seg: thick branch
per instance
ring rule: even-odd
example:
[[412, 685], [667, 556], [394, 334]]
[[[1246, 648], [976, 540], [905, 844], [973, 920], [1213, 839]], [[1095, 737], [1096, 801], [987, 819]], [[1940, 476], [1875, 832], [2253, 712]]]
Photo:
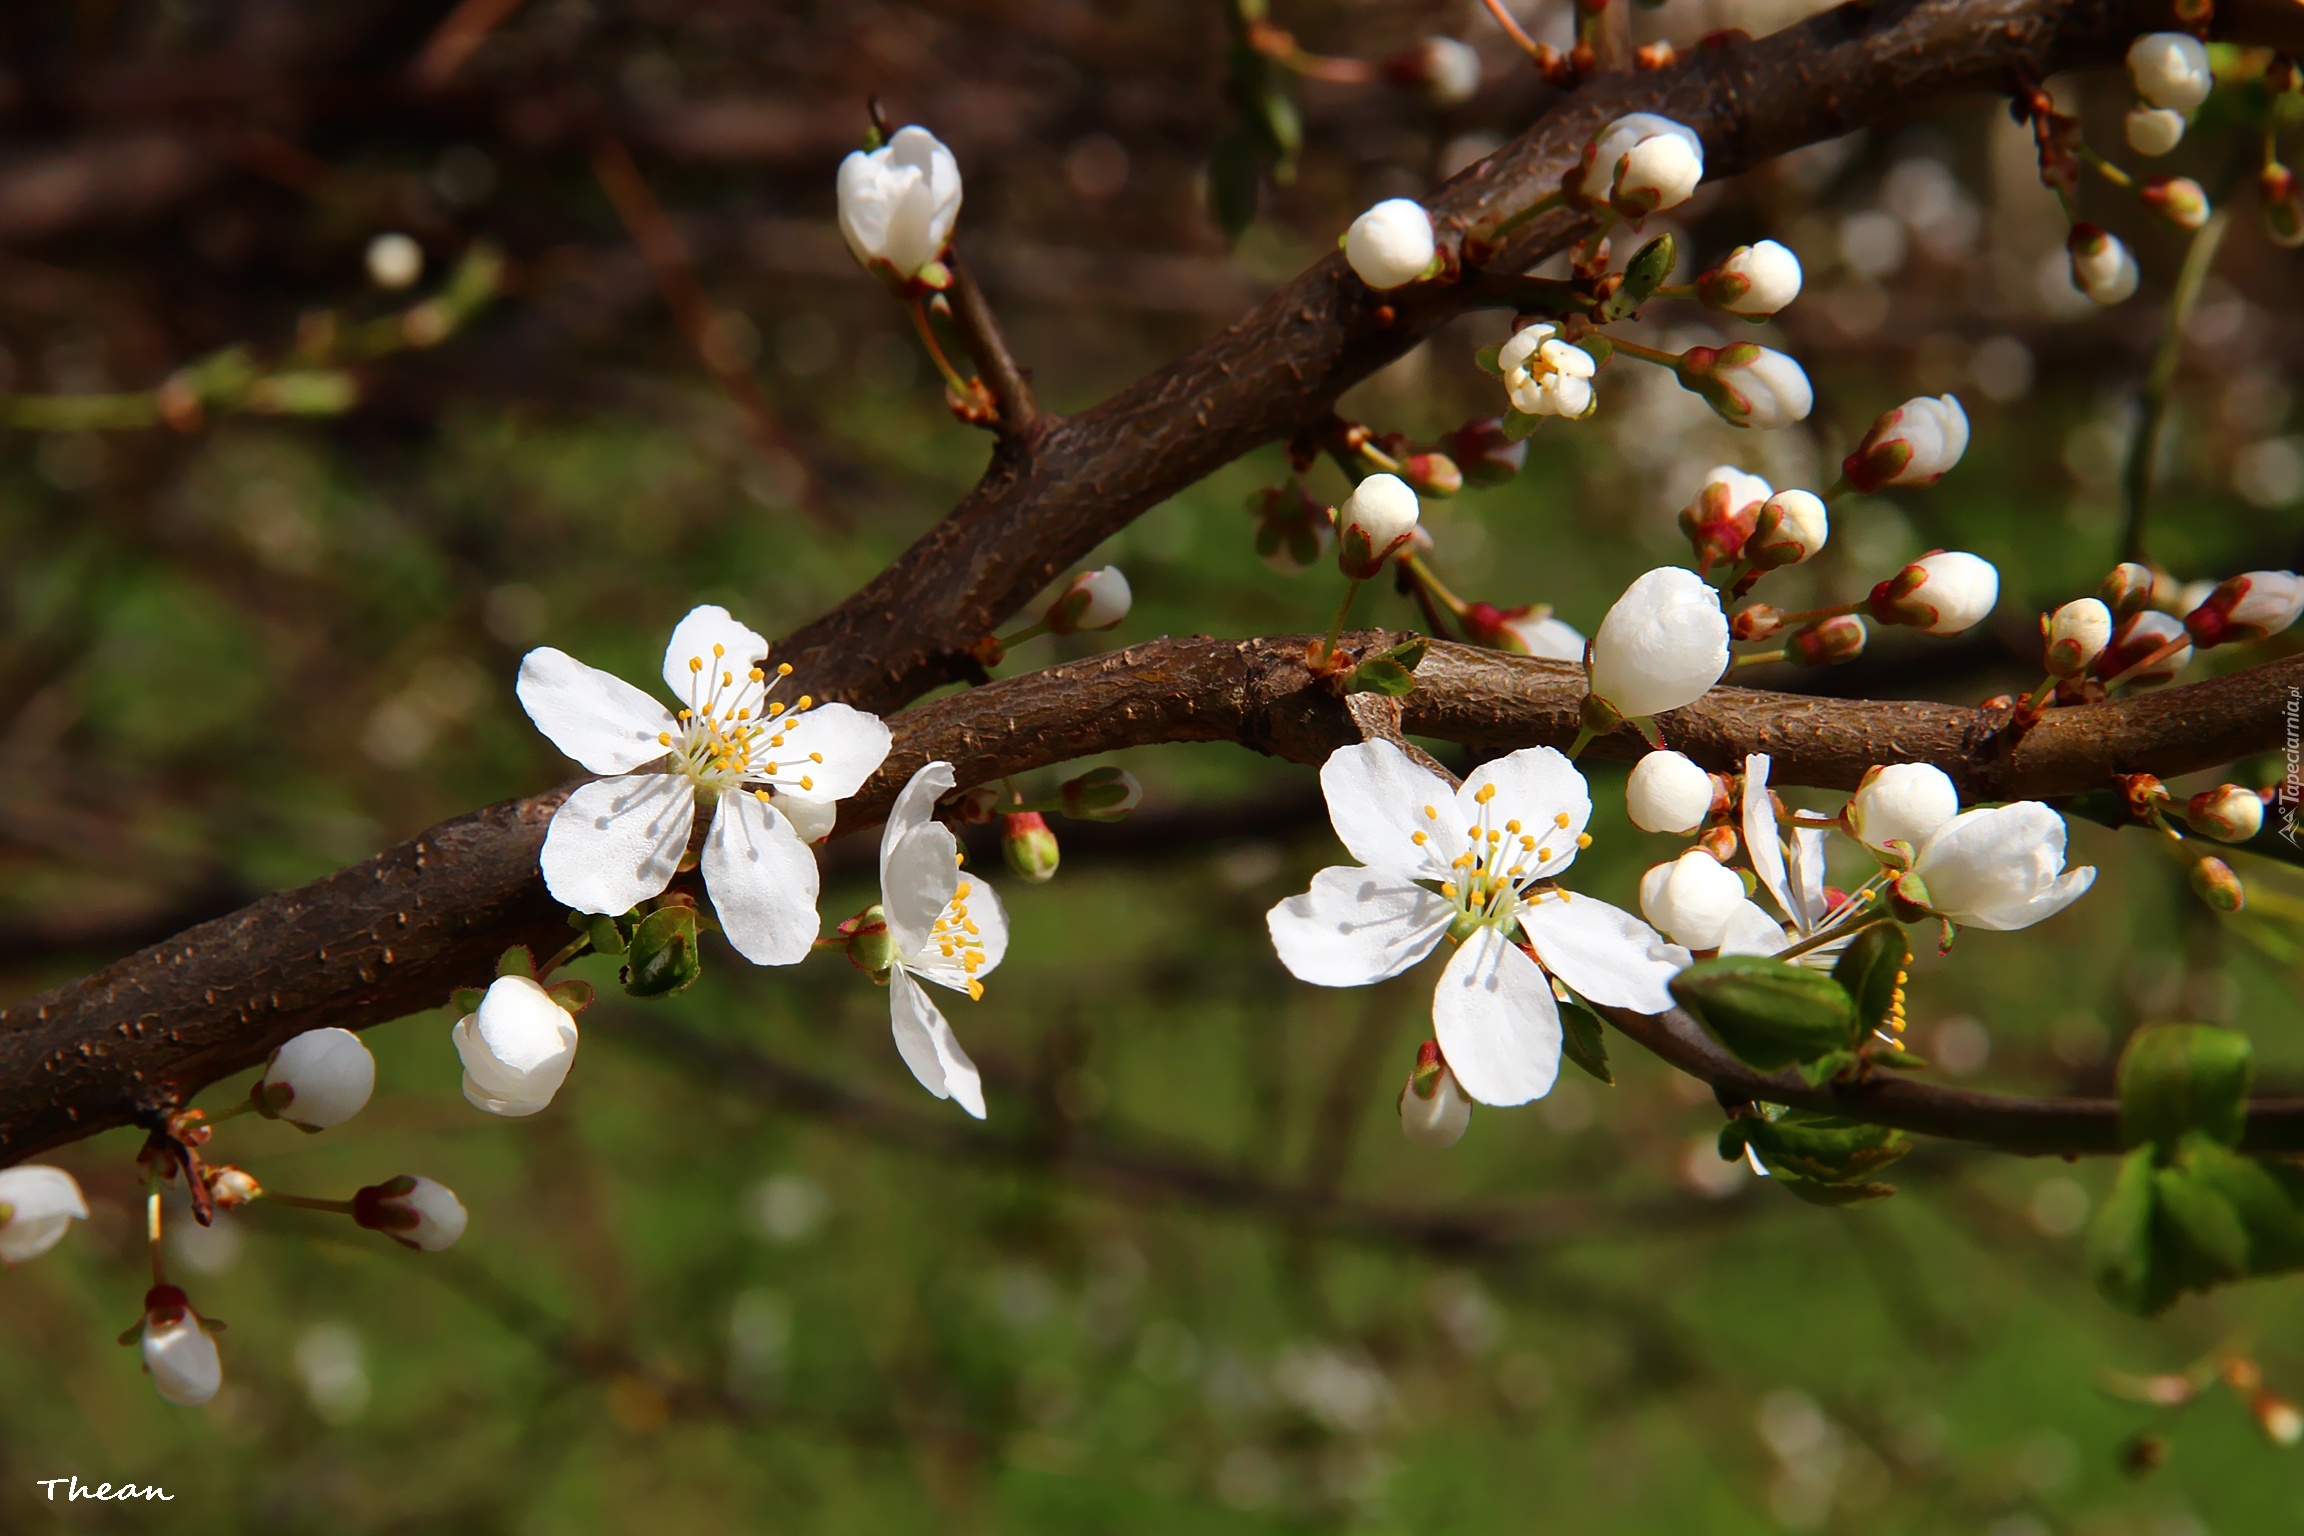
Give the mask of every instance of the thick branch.
[[[349, 870], [256, 903], [0, 1013], [0, 1160], [172, 1109], [208, 1083], [258, 1062], [291, 1034], [326, 1023], [356, 1029], [441, 1004], [453, 988], [487, 980], [497, 954], [515, 942], [556, 949], [568, 931], [535, 874], [542, 836], [564, 790], [460, 818]], [[2231, 676], [2111, 704], [2053, 712], [2009, 753], [1981, 732], [1975, 712], [1941, 704], [1827, 701], [1723, 687], [1660, 722], [1669, 740], [1716, 768], [1736, 767], [1747, 750], [1774, 753], [1774, 782], [1849, 788], [1873, 762], [1928, 760], [1947, 768], [1971, 798], [2067, 793], [2100, 785], [2111, 771], [2182, 773], [2270, 747], [2278, 738], [2287, 688], [2304, 681], [2304, 658], [2292, 658]], [[843, 830], [874, 824], [918, 765], [943, 758], [964, 786], [1119, 748], [1164, 742], [1229, 741], [1309, 765], [1363, 735], [1343, 703], [1315, 684], [1303, 664], [1308, 636], [1254, 640], [1162, 640], [950, 695], [895, 717], [895, 746], [885, 767], [845, 809]], [[1581, 681], [1574, 667], [1441, 643], [1433, 645], [1402, 715], [1406, 731], [1492, 750], [1572, 740]], [[1627, 731], [1595, 744], [1595, 754], [1635, 756], [1638, 739]], [[1398, 637], [1377, 632], [1350, 638], [1361, 649], [1381, 648]]]

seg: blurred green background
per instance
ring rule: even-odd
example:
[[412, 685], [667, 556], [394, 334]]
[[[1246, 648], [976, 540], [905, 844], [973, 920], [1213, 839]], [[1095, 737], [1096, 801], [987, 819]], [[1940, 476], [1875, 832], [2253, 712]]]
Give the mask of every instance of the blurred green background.
[[[453, 1253], [413, 1255], [337, 1219], [261, 1203], [203, 1232], [175, 1214], [170, 1263], [225, 1336], [226, 1391], [205, 1411], [169, 1408], [114, 1342], [145, 1286], [132, 1133], [61, 1148], [95, 1212], [57, 1251], [0, 1278], [0, 1525], [13, 1532], [1830, 1531], [2167, 1536], [2297, 1529], [2304, 1477], [2228, 1390], [2153, 1411], [2103, 1388], [2237, 1350], [2284, 1396], [2304, 1395], [2304, 1330], [2292, 1281], [2235, 1288], [2138, 1324], [2093, 1295], [2078, 1237], [2111, 1169], [1925, 1145], [1895, 1171], [1896, 1199], [1845, 1213], [1803, 1206], [1714, 1155], [1711, 1096], [1612, 1036], [1613, 1088], [1574, 1073], [1529, 1110], [1483, 1111], [1450, 1153], [1405, 1143], [1392, 1104], [1426, 1027], [1431, 968], [1361, 993], [1297, 986], [1271, 955], [1261, 914], [1336, 857], [1307, 770], [1199, 745], [1127, 753], [1147, 797], [1128, 828], [1058, 826], [1068, 857], [1054, 884], [1026, 888], [977, 850], [1015, 919], [1015, 943], [981, 1003], [946, 1008], [988, 1081], [988, 1125], [920, 1092], [891, 1049], [884, 997], [832, 950], [793, 970], [752, 970], [716, 946], [694, 991], [644, 1007], [602, 986], [571, 1081], [544, 1115], [503, 1122], [464, 1103], [444, 1012], [370, 1030], [382, 1076], [368, 1111], [323, 1137], [239, 1120], [213, 1149], [283, 1191], [334, 1196], [404, 1170], [450, 1183], [474, 1217]], [[486, 96], [251, 116], [323, 164], [300, 195], [247, 165], [152, 212], [26, 231], [0, 194], [0, 331], [17, 393], [137, 391], [228, 340], [277, 356], [305, 314], [396, 315], [482, 236], [509, 250], [509, 292], [439, 347], [362, 368], [358, 409], [321, 421], [221, 415], [195, 431], [9, 433], [0, 456], [0, 986], [20, 996], [466, 810], [569, 775], [511, 698], [518, 656], [544, 642], [645, 683], [676, 618], [710, 600], [774, 635], [831, 606], [943, 512], [983, 467], [987, 439], [952, 422], [897, 308], [830, 244], [830, 170], [870, 88], [953, 139], [970, 180], [964, 233], [1049, 404], [1076, 409], [1179, 352], [1318, 254], [1368, 199], [1424, 187], [1542, 102], [1472, 5], [1307, 6], [1283, 18], [1326, 51], [1373, 56], [1442, 27], [1482, 44], [1490, 86], [1444, 114], [1398, 92], [1310, 88], [1306, 164], [1234, 251], [1201, 211], [1198, 174], [1220, 114], [1220, 13], [1174, 28], [1158, 6], [1083, 7], [1077, 36], [1022, 8], [909, 6], [849, 17], [764, 8], [555, 6], [518, 13], [470, 66]], [[2091, 589], [2119, 550], [2118, 465], [2182, 239], [2090, 186], [2145, 264], [2144, 295], [2102, 314], [2058, 291], [2060, 221], [2006, 115], [1985, 103], [1809, 151], [1691, 203], [1677, 227], [1697, 258], [1772, 233], [1802, 255], [1808, 294], [1762, 336], [1809, 364], [1819, 407], [1802, 429], [1739, 436], [1661, 376], [1613, 363], [1592, 422], [1542, 430], [1517, 481], [1427, 508], [1436, 568], [1469, 598], [1550, 604], [1587, 632], [1632, 574], [1684, 555], [1672, 518], [1713, 462], [1817, 487], [1874, 414], [1914, 390], [1959, 392], [1977, 440], [1942, 486], [1850, 505], [1824, 557], [1762, 590], [1781, 606], [1847, 599], [1927, 547], [1971, 547], [2001, 564], [2002, 611], [1957, 643], [1893, 636], [1831, 675], [1754, 669], [1757, 685], [1969, 701], [2035, 682], [2036, 612]], [[1915, 967], [1914, 1043], [1957, 1081], [2030, 1091], [2105, 1093], [2121, 1039], [2142, 1021], [2201, 1017], [2247, 1029], [2270, 1087], [2304, 1083], [2294, 872], [2249, 862], [2250, 912], [2215, 919], [2161, 840], [2076, 824], [2073, 854], [2103, 871], [2084, 903], [2027, 935], [1972, 934]], [[2247, 215], [2193, 319], [2151, 548], [2185, 580], [2295, 561], [2304, 530], [2296, 260], [2257, 237]], [[1338, 578], [1265, 569], [1243, 503], [1287, 472], [1268, 448], [1158, 507], [1088, 561], [1123, 565], [1138, 601], [1119, 631], [1021, 647], [1006, 671], [1166, 633], [1255, 634], [1320, 627]], [[587, 167], [584, 136], [522, 128], [544, 81], [604, 92], [697, 265], [730, 373], [762, 384], [787, 446], [763, 449], [683, 339]], [[109, 79], [134, 63], [190, 71], [255, 34], [156, 9], [47, 7], [7, 25], [38, 80]], [[1428, 437], [1502, 405], [1470, 357], [1504, 325], [1463, 321], [1344, 400], [1351, 418]], [[363, 7], [292, 65], [391, 74], [446, 10]], [[1630, 907], [1639, 871], [1679, 845], [1631, 830], [1607, 766], [1578, 886]], [[662, 125], [745, 92], [761, 108], [842, 115], [743, 158]], [[433, 263], [413, 295], [363, 288], [365, 241], [415, 227]], [[871, 901], [869, 847], [827, 851], [826, 926]], [[1789, 17], [1678, 1], [1638, 20], [1644, 38]], [[38, 1479], [161, 1484], [165, 1506], [49, 1502]], [[2074, 98], [2113, 147], [2125, 87], [2106, 78]], [[56, 146], [103, 127], [87, 106], [18, 121]], [[1718, 340], [1701, 310], [1658, 306], [1651, 341]], [[1405, 626], [1414, 610], [1385, 591], [1361, 615]], [[2206, 178], [2222, 149], [2203, 141], [2177, 157]]]

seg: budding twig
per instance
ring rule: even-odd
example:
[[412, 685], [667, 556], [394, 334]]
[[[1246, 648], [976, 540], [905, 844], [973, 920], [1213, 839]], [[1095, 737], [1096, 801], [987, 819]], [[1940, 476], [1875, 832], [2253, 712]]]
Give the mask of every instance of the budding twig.
[[943, 261], [954, 277], [948, 292], [955, 330], [978, 368], [999, 410], [998, 428], [1004, 437], [1020, 438], [1029, 436], [1038, 424], [1040, 413], [1027, 371], [1014, 358], [996, 316], [970, 268], [963, 264], [955, 247], [947, 251]]

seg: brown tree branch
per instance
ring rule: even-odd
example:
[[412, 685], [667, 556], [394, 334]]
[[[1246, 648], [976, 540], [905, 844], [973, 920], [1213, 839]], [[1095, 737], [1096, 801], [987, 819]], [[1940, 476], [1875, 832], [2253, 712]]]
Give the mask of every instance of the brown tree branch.
[[[442, 1004], [453, 988], [485, 982], [506, 946], [559, 947], [568, 931], [535, 872], [545, 829], [565, 790], [468, 815], [319, 882], [266, 899], [0, 1012], [0, 1159], [14, 1160], [51, 1144], [167, 1113], [205, 1085], [259, 1061], [291, 1035], [326, 1023], [355, 1029]], [[2288, 687], [2304, 682], [2304, 656], [2201, 683], [2099, 706], [2053, 711], [2010, 752], [1979, 730], [1977, 713], [1942, 704], [1830, 701], [1723, 687], [1659, 722], [1668, 740], [1714, 768], [1735, 768], [1747, 750], [1774, 753], [1774, 782], [1848, 789], [1873, 762], [1928, 760], [1947, 769], [1971, 799], [2063, 793], [2100, 785], [2112, 771], [2184, 773], [2273, 745]], [[1304, 669], [1307, 636], [1252, 640], [1160, 640], [943, 697], [894, 717], [895, 745], [883, 770], [843, 809], [842, 831], [875, 825], [910, 774], [930, 759], [951, 761], [963, 786], [1133, 745], [1220, 740], [1310, 765], [1369, 731]], [[1405, 731], [1493, 750], [1573, 740], [1582, 685], [1575, 667], [1436, 642], [1401, 713]], [[1594, 744], [1595, 755], [1634, 757], [1640, 742], [1628, 729]], [[1378, 631], [1349, 637], [1358, 650], [1380, 649], [1400, 637]]]
[[1027, 371], [1012, 355], [1003, 330], [972, 270], [962, 262], [956, 249], [947, 253], [946, 264], [954, 279], [948, 293], [954, 326], [998, 407], [997, 431], [1004, 437], [1030, 439], [1040, 423], [1041, 414]]

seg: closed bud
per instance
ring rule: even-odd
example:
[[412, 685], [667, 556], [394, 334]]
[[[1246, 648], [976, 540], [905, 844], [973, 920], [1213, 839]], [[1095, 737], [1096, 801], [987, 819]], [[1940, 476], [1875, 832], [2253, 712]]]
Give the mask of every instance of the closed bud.
[[1142, 787], [1135, 777], [1124, 769], [1108, 764], [1066, 781], [1060, 787], [1059, 796], [1063, 814], [1071, 819], [1103, 822], [1123, 821], [1142, 799]]
[[953, 817], [962, 825], [973, 826], [987, 825], [999, 811], [1002, 800], [1001, 790], [991, 785], [979, 785], [958, 794], [946, 803]]
[[1456, 462], [1448, 454], [1437, 452], [1424, 452], [1408, 455], [1403, 462], [1404, 479], [1420, 495], [1441, 498], [1455, 496], [1464, 486], [1464, 476]]
[[2194, 832], [2221, 842], [2244, 843], [2255, 837], [2263, 826], [2265, 811], [2264, 801], [2256, 792], [2236, 784], [2226, 783], [2192, 796], [2186, 806], [2185, 820]]
[[1573, 662], [1582, 661], [1587, 643], [1579, 631], [1554, 616], [1549, 605], [1520, 605], [1506, 610], [1485, 602], [1470, 603], [1461, 617], [1468, 640], [1516, 654]]
[[578, 1044], [578, 1028], [572, 1015], [545, 988], [526, 976], [500, 976], [488, 989], [477, 1009], [454, 1025], [451, 1037], [464, 1067], [463, 1092], [469, 1103], [487, 1112], [511, 1118], [535, 1114], [547, 1107], [569, 1073]]
[[2281, 1447], [2292, 1447], [2304, 1441], [2304, 1412], [2291, 1402], [2266, 1389], [2258, 1388], [2247, 1395], [2248, 1408], [2269, 1441]]
[[2123, 120], [2124, 137], [2134, 151], [2148, 158], [2157, 158], [2172, 152], [2182, 140], [2187, 124], [2184, 114], [2168, 109], [2139, 105], [2128, 110]]
[[2109, 307], [2125, 301], [2136, 292], [2140, 276], [2137, 264], [2127, 247], [2112, 234], [2088, 223], [2074, 224], [2067, 242], [2072, 281], [2081, 292], [2100, 305]]
[[1784, 429], [1806, 418], [1813, 406], [1813, 389], [1797, 361], [1783, 353], [1751, 343], [1739, 343], [1725, 348], [1691, 347], [1681, 355], [1675, 372], [1684, 387], [1702, 396], [1721, 418], [1736, 426], [1765, 430]]
[[1931, 486], [1960, 461], [1969, 440], [1970, 426], [1964, 410], [1953, 395], [1916, 397], [1880, 415], [1857, 448], [1843, 460], [1842, 474], [1852, 488], [1866, 493], [1890, 485]]
[[1726, 867], [1736, 856], [1740, 845], [1738, 833], [1733, 826], [1723, 823], [1706, 828], [1696, 840], [1695, 847]]
[[837, 175], [838, 223], [858, 262], [898, 287], [924, 283], [939, 287], [940, 258], [951, 240], [964, 193], [959, 168], [951, 151], [926, 129], [908, 125], [877, 150], [851, 152], [842, 162]]
[[1786, 662], [1802, 666], [1827, 666], [1852, 661], [1862, 654], [1868, 642], [1868, 631], [1862, 619], [1853, 615], [1840, 615], [1813, 621], [1795, 631], [1786, 641]]
[[2116, 627], [2112, 641], [2098, 657], [2093, 669], [2097, 676], [2107, 680], [2125, 675], [2128, 683], [2140, 687], [2165, 683], [2173, 679], [2193, 657], [2193, 646], [2187, 642], [2168, 650], [2171, 642], [2185, 641], [2185, 625], [2167, 613], [2149, 609], [2133, 615]]
[[1384, 472], [1365, 477], [1338, 510], [1339, 564], [1346, 576], [1363, 580], [1376, 576], [1390, 556], [1407, 544], [1421, 518], [1418, 497], [1402, 479]]
[[221, 1359], [214, 1340], [180, 1288], [160, 1283], [146, 1293], [140, 1343], [144, 1366], [163, 1399], [177, 1406], [198, 1407], [213, 1399], [222, 1386]]
[[895, 943], [889, 932], [883, 907], [875, 903], [862, 912], [843, 921], [835, 932], [846, 941], [845, 952], [851, 964], [868, 976], [879, 978], [887, 976], [895, 954]]
[[2154, 107], [2186, 113], [2196, 110], [2209, 95], [2214, 82], [2206, 47], [2196, 38], [2183, 32], [2156, 32], [2137, 37], [2128, 50], [2126, 61], [2137, 96]]
[[313, 1133], [348, 1121], [363, 1108], [371, 1096], [376, 1071], [372, 1055], [355, 1034], [342, 1028], [331, 1027], [301, 1032], [275, 1051], [261, 1077], [251, 1088], [252, 1107], [267, 1117], [281, 1119]]
[[407, 1247], [429, 1252], [444, 1251], [459, 1239], [468, 1225], [468, 1213], [450, 1188], [422, 1176], [400, 1175], [381, 1184], [360, 1189], [353, 1198], [353, 1218], [359, 1226], [378, 1231]]
[[1794, 301], [1802, 290], [1803, 274], [1799, 261], [1790, 249], [1771, 239], [1737, 248], [1713, 268], [1697, 277], [1695, 286], [1699, 300], [1710, 307], [1756, 319], [1771, 316]]
[[62, 1169], [44, 1165], [18, 1165], [0, 1170], [0, 1263], [12, 1267], [44, 1254], [61, 1240], [74, 1220], [87, 1220], [90, 1211], [75, 1179]]
[[1744, 606], [1731, 616], [1730, 627], [1731, 639], [1741, 642], [1764, 640], [1773, 637], [1785, 627], [1783, 610], [1765, 603], [1755, 602]]
[[2304, 578], [2290, 571], [2255, 571], [2227, 579], [2212, 590], [2208, 598], [2185, 615], [2184, 628], [2201, 647], [2269, 638], [2290, 628], [2304, 612]]
[[1796, 489], [1779, 492], [1762, 505], [1744, 555], [1756, 569], [1767, 570], [1800, 563], [1814, 556], [1828, 541], [1829, 521], [1825, 502], [1810, 491]]
[[262, 1188], [254, 1176], [239, 1168], [230, 1165], [216, 1166], [203, 1167], [202, 1175], [207, 1185], [211, 1201], [217, 1208], [230, 1209], [247, 1204], [261, 1196]]
[[1626, 218], [1635, 219], [1685, 202], [1703, 178], [1702, 144], [1693, 131], [1670, 119], [1651, 113], [1632, 113], [1608, 123], [1598, 138], [1587, 144], [1577, 192], [1586, 203], [1607, 203]]
[[1037, 884], [1051, 880], [1057, 871], [1060, 855], [1058, 840], [1042, 814], [1037, 812], [1016, 812], [1002, 816], [1002, 852], [1010, 869], [1027, 882]]
[[1382, 291], [1399, 288], [1424, 278], [1437, 260], [1437, 245], [1431, 220], [1425, 209], [1413, 199], [1395, 198], [1380, 202], [1355, 219], [1344, 237], [1344, 253], [1351, 268], [1370, 288]]
[[2194, 890], [2210, 908], [2221, 913], [2229, 914], [2241, 911], [2245, 904], [2245, 888], [2240, 878], [2224, 860], [2211, 856], [2200, 858], [2191, 868], [2190, 879]]
[[1045, 613], [1044, 621], [1051, 632], [1060, 635], [1113, 628], [1125, 619], [1133, 602], [1128, 580], [1117, 566], [1108, 566], [1099, 570], [1078, 574]]
[[[1684, 706], [1705, 694], [1728, 666], [1728, 630], [1717, 591], [1695, 573], [1681, 567], [1661, 567], [1637, 578], [1605, 615], [1592, 641], [1589, 674], [1591, 696], [1619, 718], [1653, 715]], [[1586, 720], [1600, 717], [1588, 708]]]
[[2268, 238], [2281, 247], [2292, 249], [2304, 244], [2304, 200], [2299, 197], [2298, 180], [2293, 171], [2276, 162], [2266, 166], [2259, 175], [2260, 203], [2263, 222]]
[[1459, 1142], [1468, 1127], [1473, 1105], [1442, 1057], [1437, 1041], [1427, 1040], [1420, 1045], [1417, 1065], [1400, 1094], [1398, 1108], [1404, 1136], [1417, 1145], [1442, 1150]]
[[2042, 620], [2046, 670], [2057, 679], [2070, 680], [2082, 676], [2110, 642], [2114, 621], [2109, 607], [2098, 598], [2082, 598], [2066, 603]]
[[2146, 204], [2176, 227], [2188, 231], [2195, 231], [2205, 224], [2211, 210], [2205, 190], [2195, 179], [2181, 178], [2155, 179], [2142, 186], [2141, 195]]
[[1643, 878], [1639, 890], [1641, 909], [1650, 924], [1672, 941], [1693, 950], [1716, 949], [1723, 941], [1729, 923], [1749, 897], [1742, 879], [1708, 852], [1693, 848], [1675, 860], [1652, 867]]
[[1969, 552], [1935, 551], [1904, 568], [1898, 575], [1876, 585], [1867, 604], [1872, 617], [1883, 624], [1914, 626], [1936, 636], [1963, 632], [1989, 615], [1998, 598], [1998, 572], [1992, 564]]
[[1959, 814], [1958, 789], [1942, 769], [1922, 762], [1876, 766], [1866, 773], [1841, 815], [1846, 832], [1877, 853], [1889, 852], [1894, 844], [1903, 844], [1907, 859], [1937, 830]]
[[1710, 470], [1695, 496], [1679, 515], [1680, 527], [1689, 540], [1701, 569], [1742, 555], [1765, 504], [1774, 492], [1767, 481], [1725, 464]]
[[1482, 71], [1479, 52], [1462, 41], [1446, 36], [1433, 36], [1384, 62], [1385, 75], [1395, 84], [1420, 91], [1434, 106], [1453, 107], [1470, 100], [1478, 92]]
[[2098, 596], [2107, 605], [2116, 621], [2127, 619], [2150, 605], [2156, 579], [2155, 574], [2149, 567], [2136, 562], [2127, 562], [2115, 567], [2100, 585]]
[[1508, 482], [1518, 474], [1526, 462], [1527, 439], [1513, 440], [1505, 436], [1501, 417], [1480, 417], [1466, 423], [1443, 439], [1446, 448], [1459, 467], [1466, 482], [1475, 486], [1493, 486]]
[[1626, 811], [1636, 827], [1651, 833], [1687, 834], [1695, 831], [1715, 809], [1725, 809], [1724, 785], [1690, 759], [1677, 751], [1661, 750], [1647, 753], [1633, 767], [1626, 786]]

